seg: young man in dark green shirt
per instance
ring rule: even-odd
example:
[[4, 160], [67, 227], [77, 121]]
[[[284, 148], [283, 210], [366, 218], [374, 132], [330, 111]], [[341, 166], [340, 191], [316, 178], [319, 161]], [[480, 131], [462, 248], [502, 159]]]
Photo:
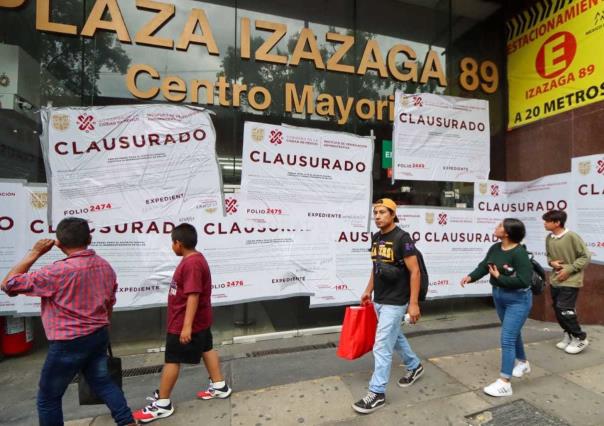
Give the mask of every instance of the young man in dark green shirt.
[[552, 267], [553, 271], [550, 276], [551, 290], [554, 311], [558, 322], [564, 331], [564, 338], [556, 346], [567, 353], [572, 354], [577, 354], [584, 350], [589, 344], [586, 333], [581, 329], [577, 317], [575, 306], [579, 290], [583, 285], [584, 270], [590, 260], [590, 253], [580, 236], [564, 227], [568, 215], [563, 211], [553, 210], [546, 213], [542, 216], [545, 229], [551, 233], [546, 237], [546, 252], [548, 264]]

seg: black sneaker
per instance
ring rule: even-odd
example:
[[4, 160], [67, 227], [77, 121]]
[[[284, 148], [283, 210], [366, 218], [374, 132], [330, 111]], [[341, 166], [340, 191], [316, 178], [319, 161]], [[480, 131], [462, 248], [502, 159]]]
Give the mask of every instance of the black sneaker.
[[352, 403], [352, 408], [356, 411], [363, 414], [367, 414], [371, 413], [385, 405], [385, 393], [376, 393], [369, 391], [365, 397], [353, 404]]
[[413, 384], [417, 380], [421, 377], [424, 371], [423, 365], [421, 363], [418, 367], [413, 370], [407, 370], [407, 372], [398, 382], [398, 387], [407, 387]]

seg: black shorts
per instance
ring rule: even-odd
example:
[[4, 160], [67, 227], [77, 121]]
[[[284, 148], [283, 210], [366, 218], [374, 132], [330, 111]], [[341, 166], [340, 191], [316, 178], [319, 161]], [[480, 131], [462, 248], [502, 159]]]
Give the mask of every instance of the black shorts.
[[209, 351], [213, 349], [213, 338], [210, 328], [192, 334], [190, 343], [184, 345], [180, 343], [180, 335], [168, 333], [166, 338], [165, 353], [165, 363], [172, 363], [199, 364], [201, 359], [202, 353]]

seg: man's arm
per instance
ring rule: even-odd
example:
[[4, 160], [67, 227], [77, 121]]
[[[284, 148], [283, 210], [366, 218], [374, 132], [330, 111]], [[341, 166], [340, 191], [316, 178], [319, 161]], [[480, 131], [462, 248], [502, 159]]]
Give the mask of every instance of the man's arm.
[[187, 300], [183, 328], [181, 332], [180, 339], [180, 344], [188, 344], [191, 340], [193, 322], [196, 314], [199, 303], [199, 293], [191, 293], [187, 295]]
[[575, 260], [571, 265], [574, 272], [579, 272], [583, 270], [589, 263], [591, 259], [591, 254], [588, 249], [584, 241], [577, 235], [573, 240], [573, 243], [577, 256]]
[[548, 235], [545, 240], [545, 248], [547, 264], [552, 267], [551, 262], [555, 259], [552, 259], [550, 251], [550, 244], [549, 242], [551, 237]]
[[554, 272], [559, 270], [562, 268], [562, 264], [561, 260], [557, 259], [553, 259], [551, 255], [550, 245], [551, 239], [552, 237], [548, 235], [546, 238], [546, 256], [548, 265], [554, 269]]
[[24, 258], [13, 267], [2, 281], [0, 285], [0, 289], [8, 293], [10, 292], [6, 285], [10, 279], [16, 275], [27, 273], [29, 270], [38, 259], [46, 253], [55, 245], [55, 241], [51, 239], [41, 239], [35, 243], [34, 247], [28, 252]]
[[410, 297], [408, 311], [411, 318], [411, 322], [412, 324], [418, 321], [420, 317], [419, 299], [420, 285], [420, 279], [421, 273], [418, 261], [417, 256], [413, 255], [411, 256], [404, 257], [404, 263], [410, 274]]
[[116, 295], [118, 288], [118, 284], [115, 278], [115, 272], [114, 274], [114, 284], [112, 292], [111, 297], [106, 306], [108, 319], [109, 323], [111, 324], [112, 315], [113, 311], [113, 306], [115, 305], [116, 301]]

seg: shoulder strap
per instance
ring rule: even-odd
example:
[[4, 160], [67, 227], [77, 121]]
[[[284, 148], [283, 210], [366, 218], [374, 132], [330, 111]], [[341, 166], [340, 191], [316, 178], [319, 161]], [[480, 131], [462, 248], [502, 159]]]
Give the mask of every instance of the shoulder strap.
[[530, 251], [528, 249], [525, 244], [520, 244], [525, 250], [528, 255], [530, 260], [533, 260], [534, 258], [534, 254]]

